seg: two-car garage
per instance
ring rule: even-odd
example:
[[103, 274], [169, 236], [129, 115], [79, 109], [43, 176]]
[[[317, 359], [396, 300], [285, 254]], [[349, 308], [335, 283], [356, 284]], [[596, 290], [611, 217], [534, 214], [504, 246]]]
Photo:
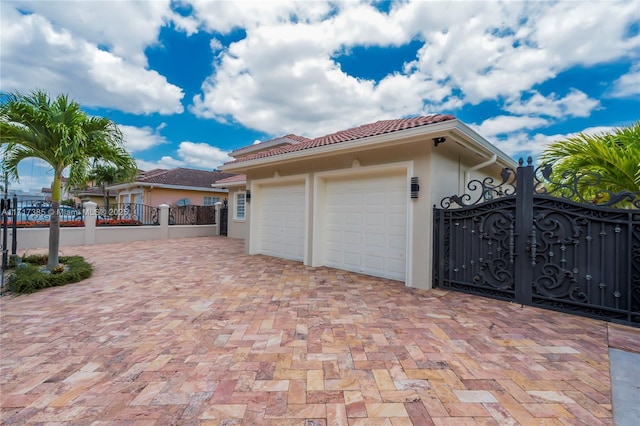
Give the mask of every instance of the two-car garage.
[[408, 180], [406, 168], [393, 169], [348, 171], [343, 174], [320, 174], [282, 183], [272, 179], [262, 182], [255, 182], [252, 189], [256, 196], [251, 206], [251, 252], [302, 261], [313, 266], [327, 266], [370, 275], [404, 281], [407, 268]]

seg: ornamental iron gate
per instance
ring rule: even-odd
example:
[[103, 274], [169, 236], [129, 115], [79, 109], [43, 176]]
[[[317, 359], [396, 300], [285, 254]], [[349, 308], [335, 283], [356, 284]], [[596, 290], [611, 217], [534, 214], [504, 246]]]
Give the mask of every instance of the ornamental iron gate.
[[441, 202], [441, 208], [434, 207], [434, 287], [454, 290], [631, 325], [640, 328], [640, 193], [593, 191], [595, 202], [583, 199], [579, 190], [585, 186], [597, 187], [601, 178], [591, 173], [576, 173], [562, 176], [561, 182], [553, 181], [551, 166], [547, 165], [534, 169], [530, 157], [525, 167], [522, 160], [517, 170], [504, 169], [499, 184], [492, 178], [471, 181], [467, 187], [474, 194], [446, 197]]
[[228, 234], [228, 200], [225, 198], [221, 207], [220, 214], [220, 232], [219, 232], [221, 236], [227, 236]]

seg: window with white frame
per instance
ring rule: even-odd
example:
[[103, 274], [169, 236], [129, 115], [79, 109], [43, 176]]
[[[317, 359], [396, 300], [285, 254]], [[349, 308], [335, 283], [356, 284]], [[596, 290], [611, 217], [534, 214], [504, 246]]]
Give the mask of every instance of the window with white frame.
[[214, 203], [220, 202], [220, 197], [206, 196], [204, 196], [203, 203], [204, 206], [212, 206], [216, 204]]
[[235, 213], [234, 218], [238, 220], [245, 220], [245, 210], [246, 194], [243, 192], [238, 192], [240, 193], [236, 193], [235, 200]]

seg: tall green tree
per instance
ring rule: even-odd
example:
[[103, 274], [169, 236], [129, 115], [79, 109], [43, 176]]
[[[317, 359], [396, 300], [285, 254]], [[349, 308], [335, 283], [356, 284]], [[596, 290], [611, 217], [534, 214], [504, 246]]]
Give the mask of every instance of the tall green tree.
[[[556, 189], [560, 186], [572, 187], [575, 191], [578, 199], [599, 202], [607, 202], [611, 194], [634, 193], [640, 200], [640, 120], [630, 126], [618, 129], [611, 132], [592, 135], [581, 133], [568, 139], [555, 142], [546, 149], [541, 156], [541, 161], [552, 165], [553, 169], [551, 189]], [[577, 174], [583, 178], [574, 179]]]
[[118, 169], [112, 165], [109, 164], [97, 163], [93, 167], [89, 175], [89, 179], [102, 190], [104, 207], [106, 214], [108, 214], [109, 208], [109, 198], [110, 194], [108, 188], [108, 186], [113, 184], [132, 181], [137, 175], [137, 169]]
[[50, 222], [48, 269], [53, 270], [58, 264], [60, 230], [59, 211], [63, 171], [68, 170], [68, 178], [67, 185], [71, 188], [86, 184], [92, 164], [98, 161], [111, 165], [117, 169], [132, 172], [136, 167], [135, 161], [125, 149], [123, 143], [123, 136], [117, 125], [108, 118], [90, 116], [83, 111], [78, 103], [69, 99], [67, 95], [60, 95], [54, 99], [41, 89], [25, 94], [17, 92], [2, 95], [0, 106], [0, 146], [4, 155], [2, 166], [12, 179], [19, 179], [18, 166], [21, 161], [27, 158], [38, 158], [49, 164], [53, 170], [52, 211]]

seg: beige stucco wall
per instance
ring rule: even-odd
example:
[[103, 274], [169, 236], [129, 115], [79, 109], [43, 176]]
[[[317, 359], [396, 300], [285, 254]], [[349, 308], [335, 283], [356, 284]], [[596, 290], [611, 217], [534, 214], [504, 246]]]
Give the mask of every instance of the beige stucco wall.
[[[234, 218], [235, 214], [236, 193], [241, 192], [245, 192], [245, 188], [234, 187], [236, 188], [229, 188], [229, 193], [224, 195], [226, 196], [221, 199], [228, 198], [228, 223], [227, 236], [230, 238], [246, 239], [248, 232], [248, 220], [239, 220]], [[248, 217], [249, 207], [250, 209], [250, 203], [246, 203], [245, 206], [246, 217]]]
[[188, 198], [191, 205], [204, 205], [204, 197], [219, 197], [221, 200], [227, 197], [227, 193], [222, 191], [211, 191], [189, 190], [175, 189], [159, 188], [145, 188], [145, 204], [153, 206], [157, 206], [163, 204], [173, 205], [177, 201], [183, 198]]
[[314, 204], [323, 202], [321, 195], [315, 200], [315, 194], [322, 194], [322, 189], [314, 186], [324, 184], [316, 176], [323, 176], [329, 171], [340, 173], [351, 170], [370, 170], [374, 173], [383, 166], [394, 164], [406, 167], [407, 179], [413, 176], [418, 177], [420, 186], [419, 198], [408, 200], [408, 220], [407, 275], [406, 284], [414, 287], [427, 289], [432, 287], [432, 224], [433, 205], [439, 205], [443, 197], [462, 193], [465, 179], [481, 179], [489, 175], [498, 177], [502, 166], [498, 165], [487, 166], [480, 170], [465, 174], [469, 169], [489, 159], [490, 155], [482, 156], [463, 147], [451, 139], [435, 148], [430, 137], [408, 143], [396, 145], [297, 160], [286, 164], [280, 164], [246, 170], [247, 176], [247, 186], [252, 192], [252, 201], [246, 205], [246, 222], [234, 227], [232, 201], [235, 197], [230, 194], [230, 213], [229, 234], [235, 236], [244, 235], [247, 253], [251, 252], [251, 209], [259, 207], [260, 185], [293, 179], [305, 182], [307, 193], [307, 226], [305, 263], [313, 266], [314, 252], [314, 211], [322, 211]]

